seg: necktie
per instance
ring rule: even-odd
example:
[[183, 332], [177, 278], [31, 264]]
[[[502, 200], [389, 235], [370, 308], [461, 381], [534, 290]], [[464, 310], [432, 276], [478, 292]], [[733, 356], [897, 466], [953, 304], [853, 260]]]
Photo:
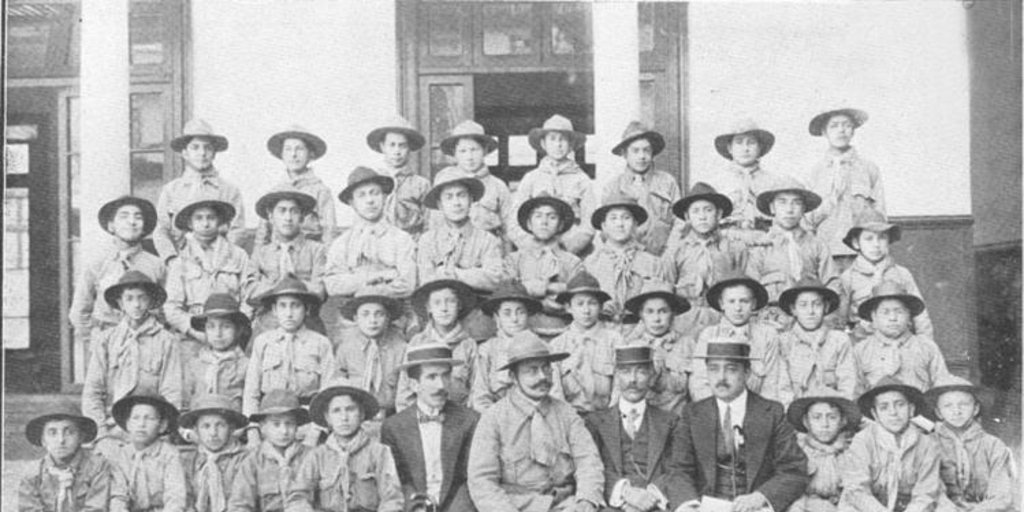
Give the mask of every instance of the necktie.
[[731, 418], [731, 406], [727, 404], [723, 413], [722, 426], [723, 439], [728, 447], [731, 454], [735, 452], [735, 440]]
[[209, 363], [205, 373], [206, 383], [206, 392], [209, 394], [218, 394], [219, 386], [219, 378], [222, 364], [230, 358], [231, 352], [222, 353], [214, 351], [210, 351], [210, 356], [212, 360]]
[[419, 422], [421, 424], [434, 422], [439, 423], [443, 423], [444, 417], [443, 412], [436, 415], [429, 415], [420, 413], [419, 418]]
[[381, 364], [379, 347], [375, 341], [370, 340], [367, 351], [366, 362], [367, 366], [366, 371], [366, 377], [363, 385], [364, 389], [368, 390], [371, 394], [375, 394], [380, 391], [382, 380], [382, 373], [380, 368]]
[[47, 471], [49, 475], [57, 478], [58, 482], [58, 495], [56, 503], [56, 512], [63, 512], [69, 509], [66, 502], [68, 498], [70, 490], [74, 481], [74, 472], [69, 468], [64, 468], [50, 467]]
[[634, 439], [638, 428], [638, 420], [640, 417], [638, 410], [635, 408], [631, 408], [627, 414], [623, 415], [626, 425], [626, 432], [630, 439]]
[[795, 236], [794, 231], [786, 231], [784, 241], [787, 247], [787, 257], [789, 265], [789, 274], [792, 282], [798, 282], [801, 278], [803, 270], [803, 262]]
[[203, 468], [199, 472], [199, 478], [197, 482], [200, 487], [197, 502], [198, 510], [204, 510], [203, 506], [209, 506], [204, 509], [212, 512], [222, 512], [226, 511], [227, 505], [222, 473], [220, 468], [217, 463], [218, 454], [212, 453], [200, 447], [200, 451], [205, 455], [205, 460]]
[[132, 504], [136, 506], [138, 510], [145, 510], [150, 508], [151, 498], [152, 494], [149, 486], [149, 482], [144, 465], [145, 456], [144, 452], [136, 452], [132, 454], [130, 470], [129, 491], [129, 497]]
[[295, 268], [291, 253], [293, 249], [293, 244], [289, 242], [290, 243], [281, 243], [279, 249], [279, 260], [278, 264], [280, 276], [282, 277], [295, 274]]

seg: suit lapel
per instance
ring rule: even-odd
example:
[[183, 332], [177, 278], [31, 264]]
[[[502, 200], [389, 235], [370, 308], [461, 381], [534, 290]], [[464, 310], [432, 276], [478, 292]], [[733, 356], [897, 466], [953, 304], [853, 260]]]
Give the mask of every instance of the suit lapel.
[[452, 481], [459, 455], [458, 439], [462, 429], [462, 422], [463, 416], [451, 402], [447, 402], [443, 410], [445, 417], [442, 425], [441, 438], [442, 478], [442, 484], [439, 494], [440, 502], [444, 502]]
[[407, 448], [405, 456], [415, 488], [420, 489], [425, 489], [426, 483], [426, 475], [424, 454], [421, 435], [419, 431], [417, 409], [415, 405], [408, 408], [400, 414], [401, 420], [399, 431], [402, 433], [403, 442], [407, 443]]
[[[709, 485], [713, 486], [715, 482], [717, 465], [716, 458], [716, 448], [720, 432], [718, 414], [716, 402], [712, 397], [697, 405], [698, 409], [692, 418], [694, 423], [691, 429], [700, 465], [704, 473], [704, 481]], [[703, 436], [709, 437], [706, 442], [701, 442]]]
[[748, 392], [747, 405], [743, 428], [745, 445], [744, 450], [744, 456], [746, 468], [746, 479], [748, 492], [752, 489], [764, 457], [767, 446], [766, 442], [770, 434], [770, 426], [766, 423], [767, 415], [761, 399], [752, 393]]
[[601, 420], [598, 424], [602, 438], [606, 439], [609, 444], [608, 451], [611, 455], [615, 471], [619, 474], [623, 473], [621, 433], [621, 414], [616, 406], [606, 410], [598, 416]]
[[648, 434], [647, 465], [647, 473], [646, 477], [648, 482], [651, 480], [667, 440], [667, 432], [668, 422], [663, 420], [649, 404], [648, 405], [643, 421], [647, 422]]

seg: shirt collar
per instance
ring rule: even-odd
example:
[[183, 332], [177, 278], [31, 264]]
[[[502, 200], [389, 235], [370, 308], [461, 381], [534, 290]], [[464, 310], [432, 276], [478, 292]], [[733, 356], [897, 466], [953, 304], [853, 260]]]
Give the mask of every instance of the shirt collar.
[[350, 456], [356, 453], [369, 442], [369, 438], [361, 425], [360, 428], [352, 439], [347, 442], [342, 442], [333, 432], [324, 444], [330, 449], [338, 453], [343, 453], [347, 452]]
[[958, 438], [964, 442], [979, 438], [985, 433], [979, 422], [976, 420], [971, 420], [971, 424], [963, 432], [959, 434], [950, 427], [944, 422], [939, 422], [935, 431], [939, 436], [949, 438]]
[[531, 417], [534, 411], [539, 411], [541, 415], [546, 417], [550, 409], [551, 399], [549, 394], [540, 400], [533, 400], [528, 397], [516, 386], [509, 395], [511, 404], [517, 409], [526, 417]]
[[306, 167], [300, 174], [294, 175], [286, 171], [287, 177], [286, 182], [290, 185], [296, 187], [300, 185], [309, 185], [321, 182], [319, 178], [315, 173], [312, 168]]
[[[720, 411], [725, 409], [726, 407], [730, 407], [733, 413], [743, 414], [746, 412], [748, 393], [745, 387], [740, 395], [731, 401], [727, 403], [716, 397], [715, 399]], [[737, 416], [734, 414], [732, 417], [735, 423]]]
[[154, 441], [154, 442], [140, 450], [135, 449], [134, 445], [130, 443], [127, 445], [129, 452], [133, 457], [144, 458], [156, 457], [161, 452], [164, 442], [158, 439]]
[[647, 401], [643, 400], [633, 403], [621, 398], [618, 401], [618, 408], [623, 417], [628, 417], [631, 411], [635, 411], [638, 413], [638, 417], [642, 418], [645, 414], [647, 406]]
[[460, 234], [467, 238], [471, 235], [473, 228], [472, 220], [468, 219], [462, 226], [455, 226], [444, 220], [441, 225], [441, 231], [452, 234], [453, 235]]
[[752, 177], [754, 177], [761, 172], [759, 161], [752, 166], [748, 167], [741, 166], [733, 161], [730, 161], [730, 169], [735, 173], [742, 175], [749, 175]]
[[888, 256], [876, 263], [872, 263], [863, 256], [859, 254], [853, 261], [852, 268], [859, 273], [867, 275], [873, 275], [878, 272], [883, 272], [893, 265], [892, 259]]
[[809, 345], [815, 349], [824, 343], [828, 330], [824, 324], [817, 329], [812, 331], [805, 330], [798, 322], [794, 322], [793, 328], [793, 332], [799, 342]]
[[804, 236], [808, 234], [800, 225], [791, 230], [785, 230], [773, 224], [769, 230], [769, 236], [774, 239], [785, 238], [791, 232], [795, 240], [801, 240]]
[[44, 471], [49, 468], [71, 469], [73, 473], [77, 474], [85, 457], [84, 453], [86, 449], [80, 446], [69, 462], [65, 465], [59, 465], [48, 453], [43, 459], [43, 469]]
[[216, 351], [212, 349], [207, 345], [204, 345], [200, 350], [199, 356], [202, 361], [210, 363], [219, 363], [227, 361], [236, 361], [242, 357], [244, 353], [237, 343], [232, 348], [226, 351]]
[[721, 238], [717, 229], [707, 237], [703, 237], [692, 230], [686, 235], [682, 241], [684, 245], [691, 246], [707, 246], [716, 245]]
[[191, 168], [186, 167], [182, 175], [182, 176], [186, 181], [199, 182], [204, 179], [212, 179], [215, 184], [218, 181], [219, 173], [215, 167], [211, 166], [206, 172], [201, 173]]
[[444, 409], [443, 405], [437, 408], [431, 407], [418, 400], [416, 401], [417, 411], [419, 416], [432, 416], [430, 417], [438, 416]]

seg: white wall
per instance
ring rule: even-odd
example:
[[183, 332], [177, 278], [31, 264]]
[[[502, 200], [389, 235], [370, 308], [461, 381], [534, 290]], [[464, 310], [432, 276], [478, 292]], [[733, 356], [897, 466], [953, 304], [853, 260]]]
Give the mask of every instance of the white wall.
[[738, 118], [753, 117], [777, 136], [776, 147], [763, 161], [764, 168], [805, 178], [811, 166], [827, 147], [823, 139], [810, 136], [806, 126], [813, 115], [834, 105], [847, 104], [867, 110], [871, 118], [857, 133], [853, 145], [882, 168], [890, 215], [955, 215], [971, 213], [970, 182], [969, 80], [964, 10], [960, 2], [899, 2], [815, 3], [694, 3], [689, 5], [689, 103], [691, 184], [723, 168], [726, 163], [714, 150], [713, 139]]
[[[254, 202], [284, 175], [283, 165], [266, 150], [267, 137], [295, 122], [320, 135], [329, 144], [326, 156], [315, 163], [315, 171], [336, 194], [344, 187], [348, 174], [355, 165], [376, 164], [380, 157], [366, 147], [365, 136], [380, 120], [397, 113], [395, 9], [394, 1], [324, 0], [204, 0], [190, 2], [192, 7], [194, 116], [204, 118], [229, 138], [230, 150], [218, 155], [216, 164], [225, 178], [239, 185], [245, 198], [250, 226], [256, 222]], [[337, 201], [340, 223], [350, 223], [352, 213]]]

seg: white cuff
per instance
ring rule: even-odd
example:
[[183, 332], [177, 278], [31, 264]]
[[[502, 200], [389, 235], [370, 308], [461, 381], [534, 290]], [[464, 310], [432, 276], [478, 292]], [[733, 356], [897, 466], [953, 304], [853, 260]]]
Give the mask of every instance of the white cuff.
[[658, 508], [661, 510], [667, 510], [668, 502], [667, 498], [664, 495], [654, 484], [649, 484], [646, 489], [650, 493], [655, 496], [658, 502]]
[[609, 498], [609, 506], [616, 508], [622, 508], [625, 503], [622, 494], [625, 488], [629, 483], [629, 479], [620, 479], [613, 488]]

